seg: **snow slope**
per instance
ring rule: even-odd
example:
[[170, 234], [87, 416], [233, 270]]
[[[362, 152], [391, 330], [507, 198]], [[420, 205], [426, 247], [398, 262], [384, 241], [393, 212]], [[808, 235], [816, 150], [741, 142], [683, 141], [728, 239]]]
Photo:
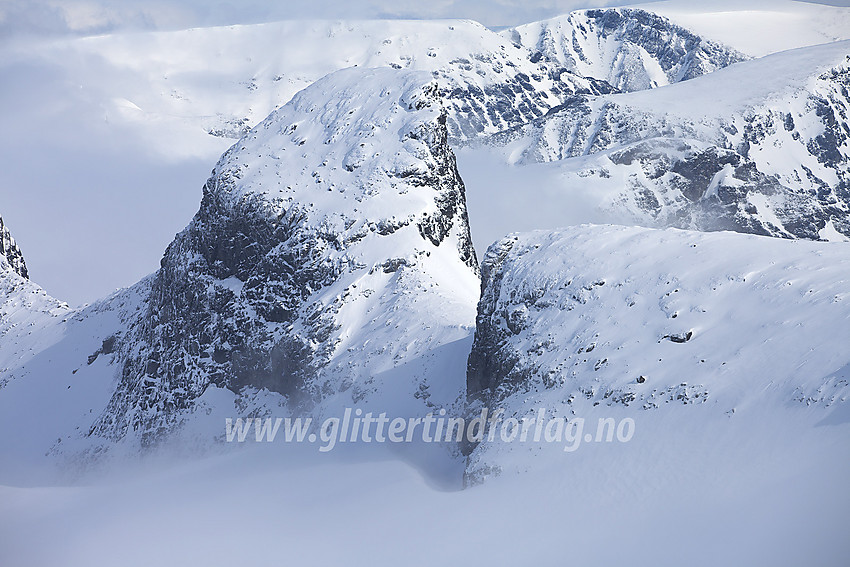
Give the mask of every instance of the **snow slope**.
[[[482, 265], [483, 282], [474, 346], [469, 360], [468, 393], [472, 402], [506, 409], [505, 417], [533, 416], [539, 407], [564, 417], [629, 416], [639, 424], [645, 413], [668, 412], [679, 406], [689, 406], [675, 414], [691, 427], [744, 419], [790, 419], [806, 428], [834, 413], [846, 429], [847, 397], [850, 392], [850, 360], [844, 331], [850, 318], [850, 246], [846, 243], [812, 243], [729, 233], [711, 233], [588, 225], [552, 232], [543, 231], [512, 235], [491, 246]], [[546, 445], [489, 443], [485, 440], [473, 451], [467, 473], [477, 481], [500, 469], [526, 469], [537, 464], [528, 454], [547, 450]]]
[[525, 127], [491, 137], [509, 163], [549, 162], [563, 175], [561, 205], [566, 210], [575, 199], [599, 201], [622, 222], [709, 230], [728, 229], [787, 237], [819, 238], [827, 233], [840, 240], [850, 235], [847, 223], [849, 153], [847, 122], [850, 106], [847, 96], [849, 42], [839, 42], [785, 52], [738, 64], [692, 80], [649, 91], [601, 96], [571, 105]]
[[65, 303], [51, 297], [38, 286], [7, 269], [0, 271], [0, 407], [0, 426], [11, 433], [0, 438], [0, 474], [6, 482], [50, 483], [63, 474], [76, 474], [89, 465], [79, 458], [93, 447], [86, 438], [95, 420], [106, 406], [116, 386], [115, 337], [123, 332], [137, 315], [144, 291], [150, 287], [146, 281], [85, 308], [73, 310]]
[[710, 3], [684, 2], [674, 0], [651, 3], [635, 6], [658, 14], [700, 35], [731, 46], [753, 57], [758, 57], [791, 49], [850, 39], [850, 8], [807, 2], [782, 0], [735, 2], [726, 0], [714, 1]]

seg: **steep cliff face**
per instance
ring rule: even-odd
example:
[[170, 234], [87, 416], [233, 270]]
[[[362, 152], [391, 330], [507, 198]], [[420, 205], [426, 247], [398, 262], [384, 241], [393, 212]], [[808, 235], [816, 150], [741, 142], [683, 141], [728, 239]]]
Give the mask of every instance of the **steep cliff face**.
[[747, 56], [729, 47], [699, 36], [661, 16], [639, 9], [618, 8], [603, 10], [581, 10], [553, 19], [520, 26], [501, 33], [517, 43], [536, 51], [541, 57], [560, 64], [580, 75], [602, 79], [621, 91], [628, 92], [658, 87], [694, 78], [747, 59]]
[[5, 262], [10, 269], [19, 275], [24, 278], [28, 278], [28, 274], [26, 265], [23, 255], [20, 250], [10, 232], [4, 223], [2, 217], [0, 217], [0, 269], [2, 269], [2, 263]]
[[[514, 43], [474, 22], [459, 22], [449, 25], [449, 35], [442, 29], [423, 29], [414, 40], [390, 41], [381, 50], [387, 66], [429, 71], [436, 81], [447, 110], [447, 121], [451, 142], [466, 142], [481, 136], [517, 127], [545, 115], [568, 100], [610, 93], [616, 91], [604, 80], [583, 75], [575, 70], [566, 68], [559, 62], [543, 58], [527, 47]], [[410, 50], [418, 42], [418, 50]]]
[[524, 128], [493, 137], [494, 143], [506, 145], [519, 163], [558, 162], [566, 175], [587, 191], [609, 194], [607, 206], [641, 224], [704, 230], [733, 230], [773, 236], [813, 239], [850, 237], [847, 213], [850, 208], [850, 131], [846, 121], [850, 115], [848, 41], [778, 54], [748, 62], [660, 90], [599, 97], [573, 104]]
[[[761, 408], [768, 412], [803, 406], [830, 407], [850, 394], [850, 361], [841, 331], [850, 315], [846, 282], [850, 253], [846, 244], [792, 241], [731, 233], [711, 233], [604, 226], [585, 226], [553, 232], [543, 231], [513, 235], [491, 246], [482, 263], [482, 289], [473, 348], [468, 363], [468, 394], [471, 407], [504, 408], [506, 418], [530, 417], [541, 406], [550, 414], [569, 417], [628, 416], [641, 423], [641, 413], [699, 404], [706, 409], [689, 413], [689, 420], [726, 419], [741, 410]], [[473, 450], [468, 471], [473, 477], [487, 475], [509, 452], [530, 450], [486, 441]]]
[[[267, 389], [283, 395], [291, 407], [309, 407], [344, 392], [350, 402], [403, 389], [406, 403], [428, 388], [425, 362], [413, 362], [436, 348], [467, 337], [473, 323], [478, 267], [470, 239], [463, 185], [448, 143], [446, 116], [437, 87], [428, 75], [399, 70], [351, 70], [335, 73], [306, 89], [260, 124], [223, 156], [206, 184], [199, 214], [168, 248], [152, 284], [147, 310], [121, 344], [123, 365], [117, 391], [93, 432], [109, 437], [121, 437], [134, 430], [145, 442], [156, 438], [211, 385], [236, 391]], [[382, 377], [400, 366], [421, 364], [390, 386], [380, 388]], [[460, 382], [446, 392], [448, 403], [464, 386]]]

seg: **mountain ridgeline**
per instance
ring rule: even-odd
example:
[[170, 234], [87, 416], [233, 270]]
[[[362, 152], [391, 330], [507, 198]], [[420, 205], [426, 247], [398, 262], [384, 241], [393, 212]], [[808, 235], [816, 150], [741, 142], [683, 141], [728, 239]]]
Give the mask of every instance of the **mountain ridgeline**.
[[603, 96], [571, 105], [522, 127], [490, 137], [492, 145], [509, 147], [515, 163], [557, 163], [567, 179], [574, 179], [589, 193], [610, 194], [605, 206], [631, 222], [647, 226], [670, 226], [698, 230], [728, 230], [788, 238], [821, 239], [837, 234], [839, 239], [850, 236], [847, 212], [850, 208], [850, 129], [847, 122], [850, 111], [850, 42], [839, 42], [781, 53], [747, 62], [658, 90]]
[[603, 80], [619, 90], [625, 92], [649, 89], [694, 78], [750, 58], [727, 46], [711, 41], [673, 23], [666, 18], [644, 10], [620, 8], [576, 11], [561, 17], [525, 25], [501, 33], [516, 42], [533, 50], [539, 58], [558, 63], [573, 72]]

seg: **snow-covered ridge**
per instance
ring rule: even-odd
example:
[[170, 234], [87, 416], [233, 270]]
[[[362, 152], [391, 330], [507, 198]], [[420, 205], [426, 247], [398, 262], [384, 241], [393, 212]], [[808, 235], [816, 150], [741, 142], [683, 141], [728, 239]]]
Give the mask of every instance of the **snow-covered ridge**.
[[607, 207], [627, 213], [632, 221], [651, 226], [668, 225], [705, 230], [729, 229], [778, 236], [817, 239], [833, 225], [841, 235], [850, 236], [847, 213], [850, 208], [850, 132], [847, 127], [850, 105], [848, 97], [850, 41], [790, 51], [741, 63], [689, 81], [649, 91], [608, 95], [572, 105], [526, 127], [493, 137], [513, 162], [555, 162], [588, 193], [607, 194]]
[[71, 312], [67, 304], [53, 298], [38, 286], [13, 270], [0, 255], [0, 390], [12, 379], [10, 372], [51, 341], [61, 323], [61, 319]]
[[[7, 482], [32, 483], [61, 474], [72, 476], [91, 464], [83, 457], [100, 444], [88, 438], [92, 425], [107, 404], [116, 386], [116, 350], [120, 339], [139, 317], [151, 284], [146, 280], [86, 307], [74, 309], [47, 294], [42, 288], [6, 269], [0, 273], [0, 426], [18, 432], [0, 439], [0, 452], [5, 456], [2, 471]], [[23, 423], [35, 424], [31, 427], [21, 427]]]
[[[847, 275], [850, 271], [850, 244], [783, 240], [732, 233], [707, 233], [608, 226], [581, 226], [560, 231], [514, 234], [490, 247], [482, 264], [482, 296], [479, 304], [475, 341], [469, 361], [468, 394], [473, 404], [507, 408], [507, 415], [520, 417], [543, 406], [565, 415], [585, 416], [597, 407], [630, 408], [625, 414], [639, 419], [639, 412], [693, 404], [703, 405], [719, 415], [770, 407], [775, 412], [788, 405], [828, 407], [847, 398], [850, 388], [850, 355], [844, 345], [844, 332], [850, 313]], [[484, 467], [488, 450], [485, 442], [472, 457], [472, 469]]]
[[747, 59], [745, 55], [733, 49], [697, 35], [650, 11], [620, 8], [601, 10], [581, 10], [549, 20], [527, 24], [500, 33], [581, 75], [602, 79], [622, 91], [637, 91], [667, 85], [699, 76]]

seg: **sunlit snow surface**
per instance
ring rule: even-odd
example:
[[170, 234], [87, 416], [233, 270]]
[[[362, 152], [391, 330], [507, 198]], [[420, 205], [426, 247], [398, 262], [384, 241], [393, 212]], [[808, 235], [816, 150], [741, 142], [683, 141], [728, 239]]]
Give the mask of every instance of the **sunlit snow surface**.
[[723, 0], [703, 3], [697, 2], [678, 2], [674, 0], [637, 5], [632, 7], [645, 9], [669, 18], [674, 22], [699, 34], [727, 44], [752, 56], [757, 57], [785, 50], [841, 40], [850, 39], [850, 11], [843, 7], [785, 0], [758, 0], [747, 2], [738, 2]]

